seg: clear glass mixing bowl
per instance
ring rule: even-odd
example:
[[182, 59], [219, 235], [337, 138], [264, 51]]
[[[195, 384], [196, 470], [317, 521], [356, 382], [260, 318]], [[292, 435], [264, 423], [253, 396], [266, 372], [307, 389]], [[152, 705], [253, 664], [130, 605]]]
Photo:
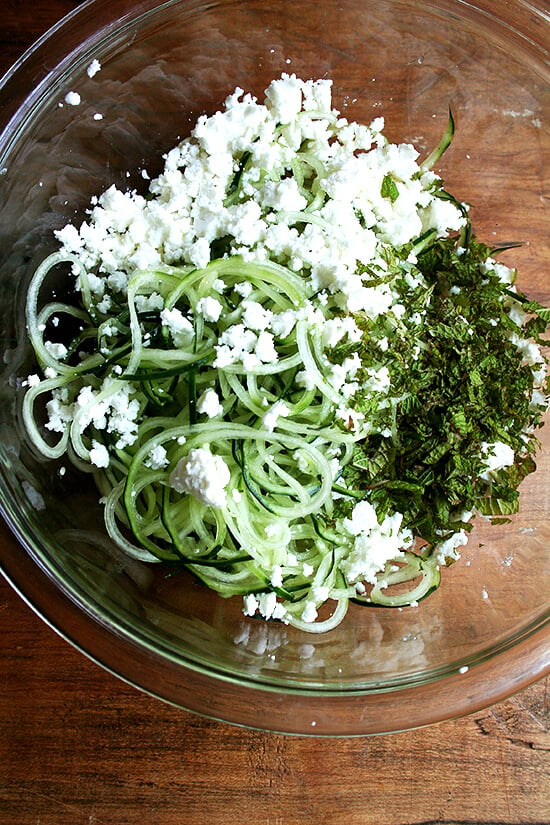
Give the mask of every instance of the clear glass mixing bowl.
[[[550, 300], [548, 221], [550, 186], [550, 18], [542, 2], [483, 0], [219, 0], [206, 3], [199, 0], [89, 0], [41, 39], [3, 80], [0, 89], [0, 277], [3, 355], [0, 391], [0, 485], [2, 513], [19, 542], [4, 541], [0, 549], [1, 565], [8, 579], [49, 623], [90, 657], [136, 686], [176, 705], [231, 722], [276, 731], [333, 735], [371, 734], [410, 728], [463, 714], [499, 700], [550, 671], [550, 457], [548, 432], [544, 433], [538, 471], [523, 483], [520, 515], [501, 527], [478, 524], [460, 561], [444, 573], [441, 588], [418, 607], [397, 611], [353, 606], [340, 628], [320, 637], [242, 616], [240, 600], [223, 600], [190, 579], [170, 578], [120, 555], [106, 539], [96, 493], [87, 478], [38, 460], [29, 446], [20, 417], [20, 379], [34, 370], [22, 316], [26, 287], [35, 265], [56, 246], [51, 230], [82, 217], [91, 197], [112, 184], [143, 189], [140, 171], [160, 172], [163, 154], [187, 134], [200, 112], [213, 113], [237, 85], [260, 96], [271, 79], [288, 70], [306, 78], [332, 77], [335, 105], [350, 119], [368, 122], [383, 114], [390, 140], [414, 142], [421, 151], [434, 147], [444, 129], [450, 104], [458, 121], [457, 135], [440, 168], [450, 191], [470, 204], [478, 236], [487, 242], [522, 242], [502, 259], [520, 268], [520, 286], [541, 302]], [[93, 58], [100, 60], [102, 71], [90, 79], [86, 71]], [[64, 104], [67, 91], [80, 93], [80, 106]]]

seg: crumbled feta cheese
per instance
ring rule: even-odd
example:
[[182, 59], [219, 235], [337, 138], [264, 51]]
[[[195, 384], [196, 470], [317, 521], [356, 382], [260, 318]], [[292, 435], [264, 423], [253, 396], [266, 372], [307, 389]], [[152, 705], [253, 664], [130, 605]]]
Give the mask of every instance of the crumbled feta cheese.
[[533, 341], [526, 339], [518, 339], [516, 341], [516, 345], [522, 356], [522, 365], [532, 366], [543, 363], [544, 361], [539, 345]]
[[184, 348], [191, 343], [194, 333], [194, 329], [193, 325], [182, 313], [177, 307], [170, 309], [163, 309], [160, 314], [162, 324], [167, 327], [172, 337], [175, 346]]
[[192, 448], [187, 455], [181, 458], [170, 476], [170, 486], [179, 493], [187, 493], [193, 495], [205, 504], [220, 508], [226, 505], [226, 494], [225, 489], [230, 482], [231, 474], [228, 466], [222, 457], [212, 453], [208, 444], [206, 447]]
[[98, 60], [94, 58], [88, 66], [87, 69], [87, 74], [89, 78], [93, 78], [101, 69], [101, 64]]
[[259, 608], [259, 602], [254, 594], [245, 594], [243, 598], [243, 612], [245, 616], [254, 616]]
[[92, 442], [92, 446], [89, 453], [91, 463], [100, 468], [107, 468], [110, 462], [108, 450], [104, 445], [94, 440]]
[[253, 289], [252, 284], [246, 281], [244, 281], [234, 285], [233, 290], [245, 298], [249, 296]]
[[482, 447], [482, 452], [484, 459], [486, 470], [479, 476], [484, 480], [489, 481], [493, 473], [512, 465], [515, 459], [514, 450], [508, 445], [500, 441], [491, 444], [483, 442]]
[[368, 368], [366, 371], [368, 378], [364, 386], [367, 386], [370, 392], [375, 393], [387, 393], [391, 385], [389, 370], [385, 365], [379, 368]]
[[65, 393], [61, 390], [57, 389], [52, 392], [52, 398], [46, 403], [46, 409], [48, 416], [45, 426], [49, 431], [63, 433], [70, 425], [74, 416], [74, 404], [67, 403]]
[[278, 361], [278, 352], [274, 342], [274, 338], [273, 334], [264, 330], [265, 331], [260, 332], [254, 349], [255, 354], [262, 363], [274, 363]]
[[266, 330], [269, 326], [274, 315], [270, 310], [266, 310], [261, 304], [255, 301], [243, 301], [241, 306], [242, 310], [242, 323], [248, 328], [257, 332]]
[[378, 519], [376, 511], [372, 504], [365, 500], [358, 503], [354, 508], [352, 512], [351, 518], [344, 520], [344, 526], [353, 536], [357, 536], [362, 532], [366, 532], [378, 528]]
[[280, 417], [285, 417], [290, 415], [290, 409], [283, 401], [279, 400], [273, 404], [271, 408], [263, 415], [262, 420], [263, 425], [268, 432], [273, 432]]
[[266, 619], [276, 619], [285, 621], [287, 611], [283, 605], [277, 601], [277, 596], [275, 592], [267, 592], [269, 593], [252, 594], [248, 594], [243, 597], [243, 614], [247, 616], [254, 616], [257, 612]]
[[298, 314], [293, 310], [286, 310], [282, 312], [272, 314], [269, 323], [269, 328], [276, 337], [283, 339], [287, 338], [290, 335], [296, 324], [298, 319]]
[[165, 468], [169, 463], [165, 447], [161, 445], [156, 445], [151, 451], [144, 461], [144, 464], [151, 469], [156, 470]]
[[408, 530], [401, 530], [402, 514], [396, 513], [386, 516], [380, 524], [375, 509], [368, 501], [361, 501], [354, 507], [351, 517], [343, 520], [343, 526], [354, 538], [352, 551], [342, 562], [342, 567], [350, 583], [360, 580], [375, 584], [377, 574], [384, 569], [387, 562], [402, 557], [404, 548], [410, 546], [413, 538]]
[[314, 623], [318, 616], [317, 606], [313, 600], [307, 600], [301, 616], [303, 622], [310, 623]]
[[219, 319], [223, 309], [223, 304], [215, 298], [208, 296], [199, 300], [197, 304], [197, 312], [203, 315], [205, 321], [210, 322], [215, 322]]
[[65, 96], [64, 101], [69, 105], [74, 106], [78, 106], [81, 102], [81, 98], [80, 94], [74, 91], [69, 91]]
[[300, 370], [296, 375], [295, 379], [295, 383], [299, 386], [309, 391], [314, 389], [316, 385], [314, 377], [310, 371], [304, 370]]
[[336, 418], [343, 421], [347, 429], [353, 432], [357, 432], [359, 430], [361, 423], [365, 418], [365, 414], [350, 407], [339, 406], [335, 412]]
[[282, 587], [283, 582], [282, 569], [280, 565], [274, 565], [272, 572], [270, 581], [271, 585], [275, 588]]
[[223, 414], [223, 406], [221, 403], [218, 395], [214, 389], [210, 388], [204, 391], [197, 401], [196, 409], [198, 413], [207, 415], [208, 418], [215, 418]]
[[436, 547], [436, 558], [439, 564], [446, 564], [448, 560], [456, 561], [460, 555], [458, 551], [458, 548], [466, 545], [468, 541], [468, 535], [464, 530], [460, 530], [447, 539], [438, 543]]
[[334, 348], [343, 338], [348, 337], [353, 342], [359, 341], [361, 337], [361, 332], [358, 328], [356, 323], [353, 317], [348, 316], [341, 318], [332, 318], [327, 320], [323, 327], [323, 342], [327, 348]]
[[266, 99], [266, 106], [275, 120], [284, 124], [293, 121], [300, 111], [302, 106], [303, 83], [294, 75], [283, 74], [280, 79], [273, 80], [270, 84], [265, 93]]
[[[164, 300], [160, 294], [156, 292], [154, 292], [149, 295], [136, 295], [135, 300], [136, 309], [140, 312], [152, 312], [156, 310], [162, 310], [164, 305]], [[167, 314], [174, 311], [166, 310]]]

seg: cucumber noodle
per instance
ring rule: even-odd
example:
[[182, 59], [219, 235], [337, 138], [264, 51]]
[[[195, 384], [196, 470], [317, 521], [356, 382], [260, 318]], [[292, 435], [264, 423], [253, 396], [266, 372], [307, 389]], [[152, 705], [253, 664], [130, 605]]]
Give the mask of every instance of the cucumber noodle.
[[[345, 470], [357, 459], [356, 447], [372, 437], [396, 439], [396, 408], [401, 399], [387, 389], [393, 378], [386, 337], [396, 337], [395, 364], [408, 319], [400, 310], [407, 299], [428, 302], [430, 292], [415, 265], [416, 255], [448, 232], [429, 225], [397, 249], [378, 232], [376, 265], [359, 267], [362, 290], [374, 285], [382, 301], [393, 288], [392, 298], [381, 311], [353, 310], [353, 297], [334, 286], [316, 282], [304, 265], [281, 255], [253, 254], [233, 239], [219, 236], [203, 266], [183, 255], [143, 267], [127, 266], [125, 289], [112, 289], [107, 302], [97, 287], [103, 264], [86, 261], [82, 246], [66, 244], [38, 266], [27, 295], [28, 331], [43, 375], [28, 378], [23, 415], [33, 444], [49, 459], [68, 457], [77, 467], [93, 474], [104, 503], [106, 529], [115, 543], [130, 556], [144, 562], [166, 562], [171, 572], [187, 568], [222, 596], [243, 595], [245, 613], [280, 619], [306, 631], [321, 632], [335, 627], [344, 617], [351, 599], [390, 606], [412, 605], [439, 585], [439, 566], [457, 558], [456, 547], [464, 542], [468, 518], [453, 514], [437, 542], [415, 550], [415, 536], [398, 512], [372, 508], [366, 492], [346, 483]], [[295, 180], [303, 205], [298, 209], [283, 208], [272, 213], [271, 224], [282, 222], [299, 236], [309, 226], [327, 233], [330, 220], [321, 208], [331, 200], [322, 185], [326, 170], [312, 139], [302, 141], [274, 181]], [[256, 180], [250, 150], [239, 149], [224, 195], [225, 206], [250, 200], [243, 179]], [[79, 290], [78, 306], [56, 300], [40, 307], [39, 295], [47, 288], [50, 275], [68, 268]], [[424, 194], [450, 205], [435, 175], [427, 172], [451, 141], [452, 119], [445, 137], [415, 178], [425, 175]], [[329, 110], [310, 114], [334, 139], [346, 126]], [[399, 184], [386, 175], [381, 183], [385, 208], [399, 199]], [[353, 356], [361, 336], [371, 335], [371, 358]], [[209, 461], [210, 477], [198, 484], [189, 467]], [[462, 244], [467, 223], [460, 204], [453, 205], [461, 228], [455, 246]], [[257, 314], [252, 327], [243, 323], [245, 306]], [[337, 355], [341, 341], [347, 339], [352, 356]], [[335, 339], [326, 332], [334, 321], [341, 326]], [[273, 139], [282, 142], [285, 132], [279, 122]], [[327, 617], [318, 620], [318, 611], [328, 601]], [[367, 537], [370, 550], [358, 561]], [[47, 341], [57, 329], [58, 344]], [[219, 407], [208, 412], [208, 400]], [[41, 426], [45, 408], [49, 419]]]

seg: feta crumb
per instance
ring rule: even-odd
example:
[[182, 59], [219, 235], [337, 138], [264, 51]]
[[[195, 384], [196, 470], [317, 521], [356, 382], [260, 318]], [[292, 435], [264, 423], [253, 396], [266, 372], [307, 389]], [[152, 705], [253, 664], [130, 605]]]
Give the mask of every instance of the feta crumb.
[[64, 101], [69, 105], [74, 106], [78, 106], [81, 102], [81, 98], [80, 94], [74, 91], [69, 91], [65, 96]]
[[273, 80], [265, 91], [266, 105], [274, 119], [284, 124], [291, 122], [301, 110], [302, 104], [302, 84], [294, 74], [290, 75], [283, 73], [280, 79]]
[[101, 69], [101, 64], [98, 60], [94, 58], [88, 66], [87, 69], [87, 74], [89, 78], [93, 78]]
[[215, 298], [208, 296], [200, 299], [197, 303], [197, 312], [203, 315], [204, 319], [209, 322], [215, 322], [219, 319], [223, 309], [223, 304]]
[[[268, 592], [270, 593], [248, 594], [243, 597], [243, 614], [246, 616], [253, 616], [257, 613], [267, 619], [274, 619], [285, 620], [286, 613], [286, 609], [277, 599], [276, 592]], [[261, 653], [265, 652], [265, 646], [263, 644]]]
[[49, 431], [63, 433], [67, 430], [73, 420], [74, 412], [74, 404], [66, 403], [65, 395], [61, 389], [53, 390], [52, 397], [46, 404], [46, 410], [48, 415], [48, 419], [45, 426]]
[[202, 393], [197, 402], [196, 408], [198, 413], [207, 415], [208, 418], [215, 418], [223, 414], [223, 408], [218, 395], [214, 389], [209, 388]]
[[479, 476], [484, 480], [489, 481], [493, 473], [512, 465], [515, 459], [514, 450], [508, 445], [500, 441], [489, 445], [486, 441], [482, 443], [482, 453], [484, 458], [486, 470]]
[[270, 582], [273, 588], [282, 587], [283, 582], [282, 569], [280, 565], [274, 565], [272, 572]]
[[263, 425], [268, 432], [273, 432], [277, 424], [278, 419], [281, 417], [287, 417], [290, 413], [290, 409], [283, 401], [279, 400], [273, 404], [271, 408], [263, 415], [262, 420]]
[[436, 551], [436, 559], [439, 564], [446, 564], [448, 560], [455, 561], [460, 557], [458, 550], [459, 547], [465, 546], [468, 542], [468, 536], [465, 530], [460, 530], [447, 539], [437, 544], [435, 549]]
[[209, 445], [198, 448], [192, 448], [187, 455], [180, 459], [176, 467], [170, 475], [170, 486], [179, 493], [187, 493], [193, 495], [205, 504], [220, 508], [224, 507], [226, 503], [226, 494], [225, 489], [230, 482], [231, 474], [228, 466], [222, 457], [212, 454]]
[[303, 622], [310, 623], [314, 623], [318, 616], [317, 606], [313, 600], [307, 600], [301, 616]]
[[412, 536], [408, 530], [401, 530], [402, 513], [387, 515], [380, 524], [375, 509], [368, 501], [364, 500], [355, 505], [350, 518], [343, 519], [344, 527], [354, 539], [352, 551], [342, 563], [342, 568], [351, 584], [360, 580], [374, 584], [380, 571], [384, 569], [386, 563], [402, 557], [404, 549], [412, 543]]
[[191, 343], [194, 333], [194, 329], [193, 325], [182, 313], [177, 307], [170, 309], [163, 309], [160, 314], [162, 324], [167, 327], [172, 337], [175, 346], [184, 348]]
[[239, 294], [243, 297], [248, 297], [253, 290], [252, 283], [245, 281], [234, 284], [233, 290]]
[[255, 345], [254, 352], [258, 359], [263, 363], [274, 363], [278, 361], [278, 352], [274, 342], [274, 338], [273, 334], [264, 330], [259, 333], [256, 344]]
[[270, 324], [273, 314], [271, 311], [267, 310], [258, 302], [246, 300], [242, 302], [242, 321], [246, 327], [256, 332], [264, 331]]
[[259, 603], [254, 594], [246, 594], [243, 598], [243, 605], [244, 603], [243, 611], [244, 615], [249, 616], [254, 616], [259, 608]]
[[104, 468], [108, 467], [110, 462], [108, 450], [104, 445], [93, 439], [91, 448], [89, 454], [91, 463], [100, 468]]
[[144, 465], [154, 470], [162, 469], [169, 464], [165, 447], [161, 445], [156, 445], [151, 451], [144, 462]]

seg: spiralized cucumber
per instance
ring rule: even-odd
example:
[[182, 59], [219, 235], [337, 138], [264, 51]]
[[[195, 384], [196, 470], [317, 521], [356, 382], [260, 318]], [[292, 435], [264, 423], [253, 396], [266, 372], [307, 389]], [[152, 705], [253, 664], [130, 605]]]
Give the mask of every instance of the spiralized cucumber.
[[[300, 321], [279, 346], [278, 362], [245, 371], [241, 363], [215, 368], [212, 324], [195, 324], [192, 351], [171, 347], [165, 337], [162, 348], [144, 345], [145, 331], [134, 301], [145, 289], [163, 294], [163, 307], [194, 307], [213, 277], [223, 277], [228, 285], [245, 281], [254, 286], [254, 300], [273, 311], [282, 312], [306, 305], [310, 298], [304, 281], [282, 267], [230, 259], [213, 263], [201, 271], [136, 273], [128, 285], [127, 308], [120, 312], [117, 342], [104, 360], [94, 351], [73, 366], [60, 361], [59, 375], [29, 388], [25, 397], [24, 414], [30, 436], [38, 448], [52, 459], [69, 452], [89, 463], [92, 442], [108, 443], [112, 457], [108, 469], [96, 472], [98, 488], [106, 498], [106, 525], [111, 538], [128, 554], [142, 561], [164, 561], [184, 565], [223, 596], [275, 593], [285, 608], [284, 620], [319, 633], [339, 623], [355, 590], [344, 583], [337, 561], [346, 554], [351, 537], [333, 517], [333, 484], [361, 432], [351, 432], [334, 415], [338, 394], [323, 374], [313, 339], [316, 332]], [[207, 444], [230, 467], [231, 479], [222, 508], [213, 507], [191, 495], [182, 496], [170, 486], [170, 473], [191, 450]], [[113, 446], [114, 436], [85, 427], [91, 408], [107, 401], [128, 386], [141, 411], [156, 408], [157, 415], [143, 414], [136, 441], [120, 450]], [[51, 448], [36, 423], [35, 406], [41, 397], [59, 389], [67, 390], [74, 406], [72, 420], [56, 445]], [[73, 310], [57, 302], [38, 314], [34, 298], [50, 272], [63, 262], [55, 253], [37, 271], [29, 295], [28, 318], [37, 357], [47, 352], [42, 339], [43, 317]], [[224, 420], [197, 421], [193, 411], [198, 397], [213, 384], [223, 400]], [[318, 607], [329, 598], [338, 605], [328, 620], [315, 623], [301, 619], [307, 602]], [[271, 433], [261, 422], [267, 408], [283, 400], [288, 411]], [[165, 466], [153, 470], [146, 461], [159, 447], [165, 451]], [[313, 388], [295, 387], [294, 379], [298, 368], [307, 370]], [[77, 403], [83, 387], [96, 389], [86, 405]], [[46, 368], [59, 364], [49, 353], [43, 358]], [[98, 351], [105, 321], [95, 328]], [[330, 530], [319, 530], [318, 524], [335, 522]], [[91, 317], [85, 335], [91, 338]]]

